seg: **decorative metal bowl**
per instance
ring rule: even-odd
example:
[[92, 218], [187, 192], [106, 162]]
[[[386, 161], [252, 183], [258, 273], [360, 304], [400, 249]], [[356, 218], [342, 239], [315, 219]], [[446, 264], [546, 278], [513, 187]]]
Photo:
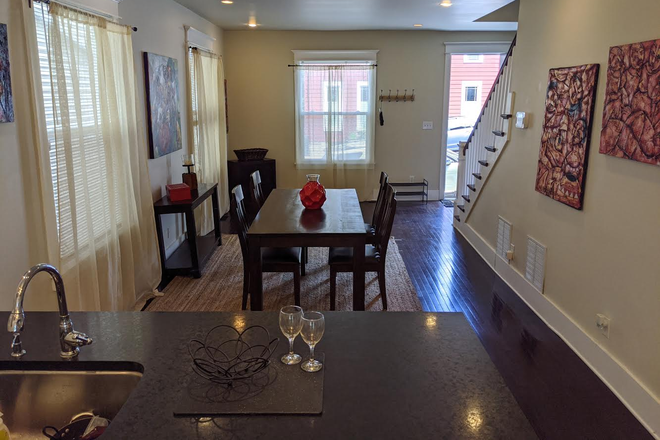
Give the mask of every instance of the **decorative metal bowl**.
[[203, 340], [194, 339], [190, 341], [188, 348], [192, 361], [193, 371], [201, 377], [215, 383], [230, 386], [235, 382], [249, 379], [268, 368], [270, 364], [270, 358], [278, 346], [279, 338], [271, 338], [269, 331], [265, 328], [257, 325], [248, 327], [241, 332], [229, 325], [218, 325], [210, 330]]
[[269, 150], [262, 148], [252, 148], [250, 149], [243, 149], [233, 150], [237, 157], [239, 161], [254, 161], [263, 160]]

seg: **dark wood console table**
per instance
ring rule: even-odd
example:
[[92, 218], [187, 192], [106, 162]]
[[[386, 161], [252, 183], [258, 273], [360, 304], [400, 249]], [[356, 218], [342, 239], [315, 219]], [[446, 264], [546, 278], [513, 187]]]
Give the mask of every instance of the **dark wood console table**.
[[[202, 268], [217, 246], [221, 246], [220, 219], [217, 184], [199, 184], [198, 190], [192, 190], [193, 200], [172, 202], [167, 195], [154, 203], [154, 207], [156, 224], [162, 268], [162, 282], [178, 275], [191, 275], [196, 278], [201, 277]], [[177, 214], [184, 213], [187, 233], [187, 238], [170, 257], [166, 259], [161, 216], [165, 214]], [[204, 202], [211, 196], [213, 209], [214, 233], [203, 236], [197, 236], [194, 214], [194, 210]]]

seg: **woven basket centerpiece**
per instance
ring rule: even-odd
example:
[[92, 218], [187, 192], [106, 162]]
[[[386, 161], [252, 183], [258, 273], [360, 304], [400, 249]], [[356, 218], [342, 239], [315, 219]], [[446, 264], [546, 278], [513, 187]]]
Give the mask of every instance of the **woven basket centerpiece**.
[[237, 157], [239, 161], [252, 161], [263, 160], [269, 150], [262, 148], [251, 148], [249, 149], [243, 149], [233, 150]]

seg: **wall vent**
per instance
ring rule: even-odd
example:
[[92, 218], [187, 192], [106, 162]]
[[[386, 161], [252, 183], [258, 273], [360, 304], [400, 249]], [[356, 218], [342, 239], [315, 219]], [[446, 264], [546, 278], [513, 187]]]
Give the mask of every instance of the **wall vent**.
[[508, 261], [507, 256], [507, 252], [511, 247], [511, 235], [512, 227], [511, 223], [506, 220], [500, 216], [498, 216], [498, 223], [497, 246], [496, 251], [497, 255], [504, 259], [506, 261]]
[[539, 292], [543, 293], [544, 283], [544, 277], [546, 254], [546, 247], [531, 237], [528, 236], [527, 249], [527, 253], [526, 272], [525, 277]]

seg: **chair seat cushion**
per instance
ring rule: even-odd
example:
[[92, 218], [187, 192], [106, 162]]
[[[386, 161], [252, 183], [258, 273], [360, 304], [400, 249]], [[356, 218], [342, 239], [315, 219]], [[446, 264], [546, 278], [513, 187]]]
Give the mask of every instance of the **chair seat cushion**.
[[301, 263], [301, 256], [302, 248], [298, 247], [290, 247], [286, 248], [262, 248], [262, 263]]
[[[329, 264], [352, 263], [353, 259], [353, 248], [349, 247], [331, 247], [329, 251]], [[381, 258], [375, 246], [371, 245], [367, 245], [365, 249], [365, 262], [371, 262], [375, 263]]]

